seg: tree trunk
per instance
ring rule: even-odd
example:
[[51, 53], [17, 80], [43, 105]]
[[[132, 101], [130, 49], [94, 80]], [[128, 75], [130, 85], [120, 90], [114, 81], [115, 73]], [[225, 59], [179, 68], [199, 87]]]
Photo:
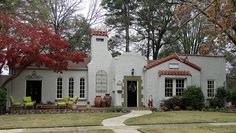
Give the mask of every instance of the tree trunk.
[[152, 46], [153, 56], [153, 60], [156, 60], [157, 58], [156, 52], [156, 48], [154, 47], [156, 47], [155, 42], [154, 34], [155, 36], [154, 31], [154, 29], [152, 29]]
[[148, 29], [148, 36], [147, 49], [147, 54], [146, 55], [148, 61], [150, 57], [150, 31]]
[[126, 40], [126, 44], [125, 51], [127, 52], [131, 51], [129, 49], [129, 20], [130, 22], [129, 15], [129, 6], [127, 1], [126, 0], [124, 4], [125, 12], [125, 26], [126, 38], [125, 36]]

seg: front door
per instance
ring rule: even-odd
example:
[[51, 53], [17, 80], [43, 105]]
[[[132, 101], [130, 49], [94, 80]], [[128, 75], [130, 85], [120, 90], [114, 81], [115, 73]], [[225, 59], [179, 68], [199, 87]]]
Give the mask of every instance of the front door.
[[127, 106], [130, 107], [137, 107], [137, 81], [127, 81]]
[[29, 80], [27, 81], [26, 82], [26, 96], [31, 96], [32, 100], [35, 101], [37, 102], [35, 103], [40, 103], [41, 101], [41, 95], [42, 85], [42, 81], [35, 80], [37, 81], [31, 80], [33, 81]]

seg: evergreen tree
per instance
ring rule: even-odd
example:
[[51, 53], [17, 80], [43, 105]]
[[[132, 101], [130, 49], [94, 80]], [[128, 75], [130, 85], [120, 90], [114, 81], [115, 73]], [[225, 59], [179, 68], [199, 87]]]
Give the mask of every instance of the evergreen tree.
[[128, 0], [102, 0], [101, 6], [102, 4], [103, 8], [107, 10], [106, 19], [106, 23], [112, 30], [121, 31], [125, 31], [125, 40], [126, 44], [125, 47], [125, 51], [128, 52], [130, 51], [130, 27], [133, 23], [134, 17], [134, 11], [136, 7], [136, 1]]

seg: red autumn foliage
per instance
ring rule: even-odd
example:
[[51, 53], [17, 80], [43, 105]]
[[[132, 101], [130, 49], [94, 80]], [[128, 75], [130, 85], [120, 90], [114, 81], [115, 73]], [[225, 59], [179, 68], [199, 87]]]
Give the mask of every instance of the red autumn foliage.
[[[0, 51], [1, 49], [0, 56], [0, 66], [1, 72], [4, 65], [8, 65], [10, 69], [14, 68], [18, 68], [22, 71], [29, 66], [45, 66], [57, 72], [61, 72], [63, 70], [67, 69], [69, 61], [76, 63], [83, 62], [84, 54], [78, 51], [70, 52], [67, 51], [68, 43], [67, 41], [61, 40], [60, 35], [54, 34], [52, 33], [51, 28], [45, 25], [34, 25], [21, 20], [19, 18], [7, 15], [4, 15], [4, 13], [0, 13]], [[15, 79], [12, 76], [11, 79]]]

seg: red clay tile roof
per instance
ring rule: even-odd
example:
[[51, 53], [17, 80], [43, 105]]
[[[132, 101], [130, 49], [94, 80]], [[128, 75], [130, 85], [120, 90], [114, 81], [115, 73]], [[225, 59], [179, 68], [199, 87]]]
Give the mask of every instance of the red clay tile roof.
[[193, 68], [199, 71], [201, 71], [201, 68], [197, 65], [188, 61], [183, 58], [180, 57], [175, 54], [172, 54], [168, 56], [155, 61], [149, 63], [146, 68], [149, 69], [156, 66], [161, 64], [167, 61], [174, 59], [179, 61], [187, 65], [188, 65]]
[[217, 55], [205, 54], [206, 55], [200, 54], [184, 54], [179, 56], [194, 56], [207, 57], [226, 57], [223, 55]]
[[107, 36], [107, 32], [105, 31], [92, 31], [91, 35], [102, 36]]
[[190, 75], [192, 74], [188, 71], [184, 70], [159, 70], [158, 74], [159, 78], [161, 75]]

